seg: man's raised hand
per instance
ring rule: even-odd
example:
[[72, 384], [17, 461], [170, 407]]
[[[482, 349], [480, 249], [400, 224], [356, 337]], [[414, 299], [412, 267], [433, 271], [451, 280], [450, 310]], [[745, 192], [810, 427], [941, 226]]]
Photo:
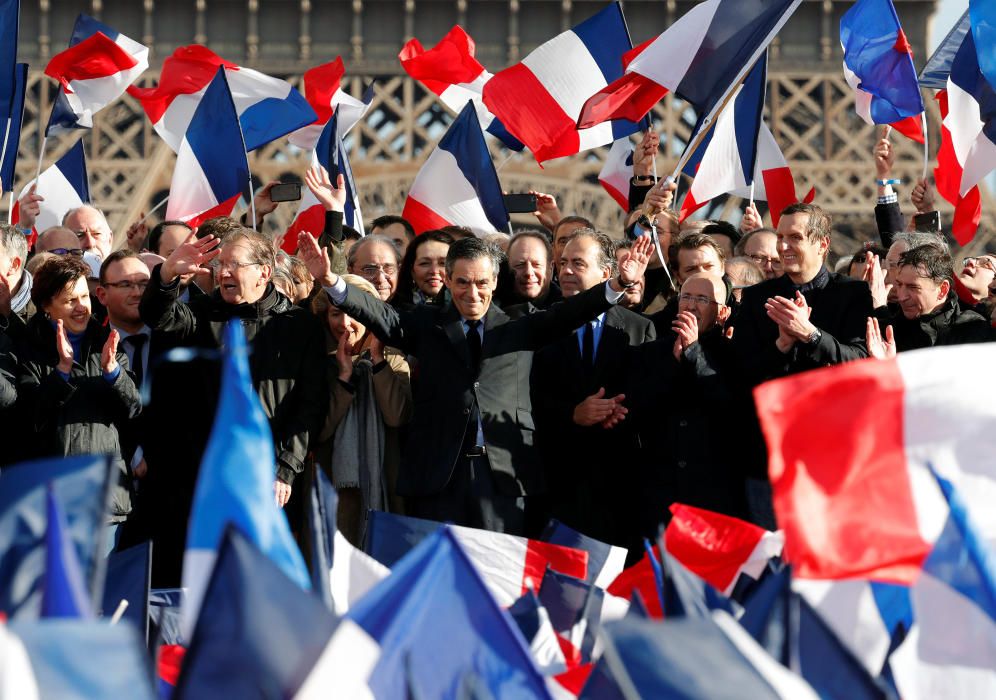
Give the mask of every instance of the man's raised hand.
[[552, 232], [562, 217], [556, 199], [553, 195], [530, 190], [529, 193], [536, 196], [537, 208], [532, 214], [536, 217], [539, 223]]
[[101, 356], [101, 367], [104, 374], [111, 374], [118, 368], [118, 364], [116, 356], [120, 337], [118, 331], [112, 329], [102, 349]]
[[338, 280], [338, 276], [332, 272], [330, 259], [327, 250], [319, 246], [317, 241], [310, 233], [302, 231], [298, 236], [298, 256], [304, 263], [312, 277], [323, 287], [332, 287]]
[[763, 227], [763, 222], [762, 218], [753, 202], [750, 202], [746, 208], [739, 227], [740, 232], [745, 234]]
[[347, 196], [344, 177], [340, 172], [337, 177], [335, 185], [331, 183], [327, 170], [319, 164], [309, 169], [305, 175], [305, 184], [327, 211], [343, 212]]
[[162, 265], [160, 272], [161, 279], [164, 284], [169, 284], [179, 276], [190, 274], [211, 274], [211, 269], [205, 266], [221, 253], [218, 246], [220, 241], [213, 236], [206, 236], [200, 240], [196, 238], [197, 229], [194, 229], [179, 247], [178, 246]]
[[866, 325], [866, 344], [870, 356], [879, 359], [888, 359], [896, 356], [897, 350], [892, 326], [887, 326], [884, 339], [881, 332], [878, 320], [873, 317], [868, 317]]
[[40, 202], [45, 201], [43, 196], [36, 194], [36, 185], [32, 185], [26, 193], [18, 201], [19, 220], [18, 226], [23, 229], [29, 229], [33, 227], [37, 217], [40, 213]]
[[866, 254], [866, 265], [863, 274], [863, 279], [868, 283], [871, 294], [873, 304], [873, 308], [879, 308], [887, 305], [889, 293], [891, 292], [893, 285], [885, 283], [885, 273], [880, 266], [878, 256], [869, 251]]
[[[619, 272], [618, 276], [621, 284], [626, 285], [634, 284], [640, 281], [654, 252], [654, 244], [649, 235], [645, 235], [638, 238], [628, 250], [618, 266]], [[623, 291], [613, 286], [614, 291]], [[615, 285], [613, 280], [609, 285]]]
[[873, 152], [878, 179], [888, 179], [891, 174], [893, 165], [895, 160], [895, 153], [891, 145], [889, 138], [891, 127], [885, 125], [882, 129], [880, 140], [876, 144]]

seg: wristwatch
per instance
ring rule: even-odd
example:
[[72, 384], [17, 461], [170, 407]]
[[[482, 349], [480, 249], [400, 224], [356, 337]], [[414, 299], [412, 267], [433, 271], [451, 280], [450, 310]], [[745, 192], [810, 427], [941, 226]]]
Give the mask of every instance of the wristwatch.
[[814, 346], [818, 343], [822, 336], [820, 329], [816, 328], [807, 338], [805, 342], [807, 345]]

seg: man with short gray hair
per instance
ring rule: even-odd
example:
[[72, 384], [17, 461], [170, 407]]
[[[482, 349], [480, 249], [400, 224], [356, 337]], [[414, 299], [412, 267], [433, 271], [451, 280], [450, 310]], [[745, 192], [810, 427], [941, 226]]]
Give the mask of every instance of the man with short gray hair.
[[0, 225], [0, 314], [9, 324], [22, 325], [34, 314], [35, 309], [30, 297], [32, 282], [31, 274], [25, 269], [28, 253], [27, 239], [17, 227], [8, 225]]
[[386, 302], [393, 298], [397, 288], [402, 256], [394, 240], [382, 234], [372, 234], [363, 237], [351, 246], [347, 254], [347, 271], [352, 274], [356, 274], [371, 282], [377, 291], [379, 298]]

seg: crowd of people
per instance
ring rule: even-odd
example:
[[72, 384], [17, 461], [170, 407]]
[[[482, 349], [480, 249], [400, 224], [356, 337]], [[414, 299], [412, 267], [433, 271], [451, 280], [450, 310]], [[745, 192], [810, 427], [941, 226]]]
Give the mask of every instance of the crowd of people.
[[[738, 227], [724, 221], [679, 221], [672, 208], [675, 184], [651, 178], [658, 137], [648, 131], [636, 153], [625, 231], [602, 232], [584, 217], [561, 213], [553, 196], [537, 193], [537, 226], [481, 237], [458, 225], [417, 234], [401, 216], [378, 217], [363, 236], [343, 224], [345, 189], [316, 168], [304, 180], [326, 210], [325, 230], [300, 234], [293, 257], [259, 229], [274, 207], [267, 185], [255, 198], [256, 226], [222, 216], [193, 229], [179, 220], [130, 227], [118, 251], [103, 213], [89, 204], [67, 212], [61, 225], [39, 232], [30, 251], [28, 230], [0, 225], [0, 409], [7, 464], [48, 455], [110, 453], [120, 474], [108, 518], [112, 547], [153, 539], [153, 587], [179, 586], [187, 518], [219, 391], [219, 352], [224, 324], [238, 318], [247, 336], [253, 381], [272, 431], [275, 453], [274, 498], [299, 530], [302, 496], [318, 468], [328, 473], [339, 494], [338, 527], [354, 544], [363, 540], [367, 511], [384, 510], [515, 534], [536, 536], [550, 518], [640, 556], [642, 538], [655, 535], [673, 502], [687, 503], [774, 527], [764, 445], [750, 390], [761, 382], [797, 372], [936, 345], [991, 341], [996, 254], [954, 260], [944, 233], [907, 226], [892, 185], [880, 185], [874, 212], [881, 239], [831, 261], [832, 218], [816, 204], [792, 204], [769, 229], [751, 203]], [[885, 138], [875, 146], [878, 180], [888, 183], [894, 156]], [[911, 190], [917, 214], [933, 211], [933, 189], [923, 180]], [[21, 226], [30, 230], [40, 199], [31, 192], [20, 201]]]

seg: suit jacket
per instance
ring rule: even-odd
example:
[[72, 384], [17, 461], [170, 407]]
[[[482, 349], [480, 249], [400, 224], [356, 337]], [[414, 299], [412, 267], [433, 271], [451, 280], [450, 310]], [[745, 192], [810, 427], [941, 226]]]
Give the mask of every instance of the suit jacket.
[[572, 527], [599, 539], [622, 544], [625, 540], [626, 495], [632, 495], [633, 480], [625, 478], [619, 466], [634, 465], [640, 440], [632, 422], [627, 420], [608, 431], [598, 425], [587, 427], [577, 425], [573, 420], [574, 408], [600, 388], [604, 388], [606, 397], [629, 393], [627, 387], [634, 348], [655, 339], [656, 335], [650, 320], [630, 310], [617, 306], [606, 311], [592, 369], [583, 366], [577, 335], [573, 333], [539, 351], [535, 357], [532, 375], [532, 392], [537, 430], [537, 439], [549, 484], [550, 514]]
[[775, 345], [778, 335], [778, 325], [767, 316], [765, 302], [774, 295], [793, 299], [798, 288], [786, 274], [744, 289], [742, 299], [730, 325], [734, 327], [733, 340], [743, 379], [753, 385], [770, 379], [820, 367], [868, 357], [865, 341], [866, 321], [873, 311], [869, 288], [865, 282], [828, 272], [824, 268], [811, 285], [803, 285], [803, 294], [812, 310], [810, 320], [823, 334], [813, 346], [798, 342], [788, 353], [781, 353]]
[[461, 454], [476, 400], [481, 417], [485, 445], [496, 488], [503, 494], [516, 496], [537, 492], [544, 486], [539, 457], [534, 447], [534, 426], [529, 381], [534, 351], [562, 337], [610, 308], [603, 284], [545, 311], [538, 311], [513, 320], [492, 303], [485, 316], [480, 373], [474, 373], [461, 318], [453, 305], [441, 309], [426, 305], [409, 310], [398, 310], [348, 285], [347, 296], [338, 307], [364, 324], [385, 343], [415, 357], [419, 361], [413, 383], [414, 410], [398, 483], [398, 494], [404, 497], [437, 495], [446, 485]]

